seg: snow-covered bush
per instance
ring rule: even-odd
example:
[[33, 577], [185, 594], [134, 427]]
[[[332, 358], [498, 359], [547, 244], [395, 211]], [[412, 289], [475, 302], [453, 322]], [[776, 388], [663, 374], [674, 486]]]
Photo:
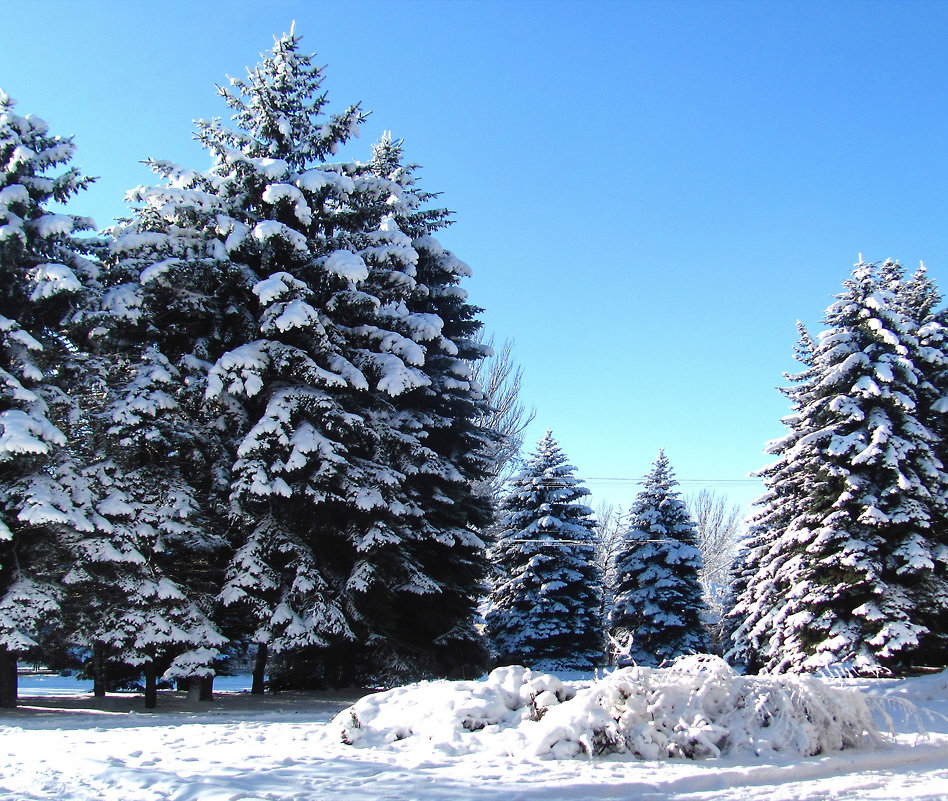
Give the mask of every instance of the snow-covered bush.
[[703, 758], [739, 753], [761, 755], [779, 752], [806, 756], [874, 745], [882, 741], [865, 697], [859, 692], [835, 688], [811, 676], [740, 676], [718, 657], [685, 655], [666, 668], [628, 667], [587, 685], [565, 684], [555, 677], [520, 667], [497, 668], [483, 682], [424, 682], [368, 696], [334, 718], [324, 735], [358, 747], [424, 749], [453, 755], [480, 752], [522, 757], [568, 758], [580, 755], [624, 754], [647, 761], [672, 757]]

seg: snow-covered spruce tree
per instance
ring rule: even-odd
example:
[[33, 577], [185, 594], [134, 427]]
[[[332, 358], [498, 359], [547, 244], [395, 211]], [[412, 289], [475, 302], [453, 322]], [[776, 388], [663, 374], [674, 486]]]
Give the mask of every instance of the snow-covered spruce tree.
[[[888, 288], [895, 294], [898, 307], [906, 317], [910, 336], [904, 341], [910, 349], [909, 355], [921, 375], [916, 402], [916, 418], [933, 434], [932, 449], [944, 472], [948, 476], [948, 310], [938, 308], [942, 299], [937, 287], [923, 264], [909, 277], [905, 277], [900, 265], [889, 262], [881, 267], [883, 280], [888, 279]], [[929, 510], [930, 522], [927, 535], [929, 552], [936, 557], [936, 569], [944, 578], [948, 572], [948, 498], [944, 504], [933, 504]], [[944, 604], [933, 607], [919, 606], [920, 620], [925, 627], [934, 632], [941, 632], [944, 658], [948, 662], [948, 627], [944, 620]]]
[[[438, 462], [426, 426], [403, 396], [433, 384], [426, 371], [428, 350], [459, 348], [441, 333], [446, 323], [435, 315], [412, 311], [413, 297], [425, 294], [416, 277], [420, 256], [397, 214], [403, 187], [374, 164], [328, 160], [358, 129], [362, 116], [357, 106], [327, 119], [321, 73], [293, 35], [282, 37], [257, 68], [221, 92], [235, 113], [232, 129], [217, 121], [200, 123], [200, 139], [216, 159], [210, 173], [225, 207], [217, 212], [218, 253], [254, 277], [247, 306], [256, 313], [254, 337], [220, 355], [211, 372], [206, 396], [247, 420], [239, 430], [231, 498], [240, 533], [220, 597], [225, 605], [244, 610], [252, 624], [252, 640], [258, 644], [257, 678], [261, 678], [269, 652], [287, 654], [281, 663], [351, 680], [356, 661], [366, 675], [400, 646], [408, 631], [404, 608], [405, 599], [443, 591], [429, 575], [432, 534], [447, 544], [453, 532], [434, 532], [420, 523], [433, 499], [405, 492], [410, 472], [444, 476], [447, 482], [464, 481], [462, 468]], [[455, 615], [450, 603], [443, 604], [444, 620]], [[475, 552], [481, 546], [468, 535]]]
[[629, 526], [616, 558], [616, 579], [614, 596], [608, 616], [610, 634], [622, 647], [622, 662], [629, 661], [653, 667], [683, 654], [707, 652], [708, 638], [701, 621], [704, 604], [698, 578], [701, 565], [701, 554], [697, 547], [695, 525], [676, 489], [678, 485], [664, 451], [660, 452], [630, 510]]
[[[111, 251], [100, 249], [102, 271], [87, 264], [83, 292], [71, 294], [71, 307], [55, 339], [60, 348], [56, 372], [60, 384], [68, 387], [68, 441], [55, 467], [47, 469], [43, 484], [56, 480], [60, 486], [51, 505], [32, 493], [31, 504], [38, 509], [58, 509], [61, 514], [47, 513], [51, 523], [58, 525], [71, 560], [63, 602], [69, 638], [79, 648], [90, 652], [96, 692], [104, 693], [105, 663], [130, 653], [130, 647], [107, 648], [120, 635], [108, 630], [109, 623], [140, 604], [148, 582], [163, 589], [153, 613], [176, 621], [146, 632], [136, 623], [130, 627], [142, 647], [130, 664], [141, 666], [154, 679], [154, 664], [144, 643], [153, 641], [155, 657], [165, 669], [174, 658], [178, 678], [208, 675], [208, 660], [223, 640], [218, 634], [208, 636], [205, 615], [214, 592], [203, 591], [204, 608], [180, 613], [182, 590], [167, 591], [174, 583], [169, 576], [185, 579], [190, 591], [205, 572], [215, 546], [207, 544], [213, 529], [198, 520], [199, 507], [192, 484], [203, 485], [209, 472], [206, 459], [195, 458], [206, 438], [200, 421], [190, 418], [179, 400], [193, 390], [159, 349], [162, 334], [172, 338], [178, 325], [173, 302], [155, 302], [142, 293], [134, 263], [116, 255], [124, 251], [113, 243]], [[113, 498], [121, 496], [126, 509], [134, 509], [134, 544], [102, 509], [114, 508]], [[162, 237], [142, 227], [134, 236], [156, 244]], [[192, 617], [199, 622], [189, 630], [184, 622]], [[176, 649], [172, 634], [181, 640]], [[186, 665], [194, 674], [181, 673]], [[127, 230], [121, 241], [128, 246]]]
[[71, 140], [50, 134], [47, 123], [36, 117], [18, 115], [10, 98], [0, 90], [0, 650], [0, 706], [16, 705], [16, 660], [31, 649], [58, 623], [62, 594], [59, 580], [69, 563], [62, 529], [74, 524], [57, 465], [65, 459], [75, 403], [67, 385], [75, 349], [64, 334], [63, 321], [69, 314], [72, 302], [95, 277], [95, 266], [82, 255], [90, 249], [76, 234], [95, 227], [91, 219], [50, 210], [52, 205], [66, 202], [90, 182], [69, 164], [75, 149]]
[[[143, 475], [116, 470], [113, 462], [91, 467], [107, 449], [101, 419], [103, 396], [108, 403], [110, 379], [118, 377], [116, 353], [101, 351], [109, 315], [97, 308], [101, 280], [98, 267], [81, 254], [100, 243], [96, 240], [75, 240], [73, 233], [94, 227], [89, 219], [45, 212], [44, 203], [64, 200], [87, 183], [74, 169], [54, 178], [47, 170], [65, 164], [74, 150], [70, 142], [47, 136], [44, 122], [16, 117], [10, 108], [3, 121], [12, 127], [11, 162], [20, 164], [15, 183], [7, 177], [5, 214], [9, 238], [3, 254], [9, 261], [11, 297], [16, 301], [23, 330], [15, 334], [21, 354], [36, 350], [35, 370], [44, 369], [45, 378], [34, 375], [36, 397], [29, 404], [39, 413], [31, 431], [36, 441], [29, 445], [34, 471], [12, 485], [13, 510], [18, 510], [11, 564], [17, 566], [19, 580], [4, 597], [13, 611], [3, 618], [21, 620], [19, 635], [29, 637], [22, 622], [38, 616], [49, 633], [52, 613], [65, 618], [66, 636], [77, 646], [97, 653], [102, 645], [122, 637], [112, 626], [124, 615], [133, 616], [124, 635], [132, 638], [130, 664], [142, 664], [141, 653], [151, 650], [166, 651], [176, 637], [196, 646], [219, 645], [222, 638], [199, 636], [189, 631], [170, 583], [160, 575], [156, 553], [167, 550], [160, 540], [162, 532], [170, 543], [183, 534], [189, 505], [156, 470]], [[117, 504], [114, 486], [120, 481], [145, 487], [134, 506], [122, 501], [127, 514], [125, 535], [108, 517]], [[167, 396], [138, 379], [132, 401], [125, 404], [137, 424], [154, 398], [164, 407]], [[174, 451], [150, 429], [125, 425], [173, 461]], [[147, 363], [146, 375], [171, 384], [165, 363]], [[14, 442], [14, 425], [4, 426], [11, 453], [27, 441]], [[52, 431], [58, 448], [44, 450], [38, 443]], [[27, 342], [25, 331], [35, 331], [42, 345]], [[151, 623], [163, 614], [172, 621]], [[35, 634], [41, 627], [35, 622], [29, 625]]]
[[[897, 281], [892, 288], [896, 295], [901, 309], [909, 319], [912, 334], [918, 341], [918, 348], [912, 355], [914, 362], [925, 378], [919, 387], [917, 417], [937, 436], [933, 446], [936, 455], [944, 467], [948, 467], [948, 310], [939, 307], [942, 299], [937, 287], [928, 274], [925, 265], [921, 265], [909, 279]], [[948, 548], [948, 520], [940, 520], [932, 524], [932, 534]]]
[[[362, 115], [355, 106], [336, 117], [324, 118], [325, 95], [320, 93], [321, 73], [299, 49], [296, 36], [281, 37], [259, 66], [219, 91], [235, 113], [232, 129], [218, 120], [199, 122], [199, 139], [215, 160], [205, 181], [213, 188], [216, 230], [210, 246], [245, 285], [234, 305], [252, 314], [252, 328], [215, 360], [205, 396], [237, 420], [230, 504], [238, 526], [220, 597], [224, 605], [246, 616], [249, 639], [258, 646], [253, 691], [261, 692], [270, 653], [300, 654], [353, 639], [343, 587], [352, 549], [343, 532], [352, 512], [368, 512], [382, 501], [371, 485], [377, 474], [355, 455], [372, 449], [373, 439], [364, 422], [341, 397], [369, 389], [367, 379], [351, 361], [346, 330], [336, 324], [336, 316], [352, 309], [375, 310], [378, 300], [356, 288], [369, 272], [362, 258], [341, 246], [337, 235], [353, 217], [350, 196], [356, 194], [355, 165], [327, 163], [326, 159], [356, 131]], [[322, 509], [314, 524], [314, 507]]]
[[96, 452], [74, 478], [72, 499], [83, 506], [88, 525], [69, 539], [75, 562], [64, 580], [70, 591], [69, 617], [76, 644], [92, 651], [90, 667], [97, 693], [104, 693], [112, 664], [141, 668], [145, 676], [145, 701], [148, 708], [156, 704], [156, 683], [159, 676], [186, 682], [209, 681], [213, 675], [212, 665], [226, 641], [209, 618], [215, 586], [209, 580], [214, 558], [221, 553], [220, 538], [215, 542], [215, 528], [198, 504], [195, 488], [202, 486], [203, 476], [190, 472], [203, 462], [188, 458], [188, 448], [198, 448], [202, 440], [185, 438], [193, 424], [175, 398], [179, 395], [179, 373], [154, 346], [137, 354], [130, 350], [104, 351], [111, 359], [106, 405], [88, 431]]
[[792, 524], [802, 512], [802, 505], [813, 491], [820, 491], [811, 485], [817, 471], [808, 468], [808, 460], [816, 455], [811, 443], [801, 441], [809, 432], [805, 418], [800, 413], [811, 399], [811, 391], [820, 378], [814, 364], [815, 343], [804, 325], [798, 321], [798, 341], [794, 348], [794, 356], [803, 368], [798, 373], [784, 375], [790, 384], [780, 390], [790, 401], [791, 413], [782, 420], [789, 430], [783, 437], [767, 445], [766, 452], [778, 456], [775, 462], [755, 474], [763, 479], [767, 490], [754, 504], [755, 508], [748, 521], [748, 532], [735, 561], [727, 613], [722, 626], [722, 638], [730, 661], [743, 665], [749, 672], [757, 672], [764, 666], [759, 660], [764, 648], [763, 644], [783, 623], [787, 611], [781, 601], [790, 590], [804, 558], [791, 547], [796, 536]]
[[[225, 180], [213, 170], [202, 172], [164, 161], [148, 162], [163, 183], [129, 192], [133, 216], [114, 229], [106, 271], [108, 286], [103, 305], [114, 357], [106, 428], [111, 457], [131, 483], [122, 489], [131, 502], [147, 505], [157, 526], [153, 545], [138, 541], [146, 553], [158, 552], [148, 563], [161, 569], [163, 580], [175, 583], [174, 603], [187, 596], [204, 617], [215, 612], [216, 596], [224, 581], [224, 568], [235, 547], [229, 535], [231, 470], [240, 432], [246, 430], [246, 416], [239, 404], [226, 398], [219, 405], [205, 402], [209, 371], [221, 356], [257, 336], [257, 300], [251, 291], [261, 278], [250, 265], [232, 257], [226, 246], [233, 228], [240, 229], [246, 198], [239, 182]], [[196, 678], [208, 679], [210, 663], [200, 664], [183, 651], [171, 668], [177, 679], [186, 679], [179, 666], [191, 664]], [[213, 616], [237, 637], [244, 633], [227, 612]], [[209, 641], [191, 649], [208, 659], [217, 656]], [[208, 632], [206, 622], [197, 617], [196, 632]], [[174, 650], [165, 649], [164, 670]], [[116, 569], [106, 566], [104, 576]]]
[[[472, 377], [473, 368], [489, 351], [477, 341], [479, 309], [469, 304], [460, 283], [471, 271], [431, 235], [448, 223], [448, 211], [426, 207], [431, 196], [417, 189], [414, 166], [403, 164], [401, 143], [386, 135], [376, 146], [371, 166], [374, 175], [391, 183], [391, 194], [375, 207], [379, 219], [368, 228], [387, 227], [403, 232], [411, 249], [390, 252], [384, 261], [370, 260], [369, 280], [392, 327], [408, 339], [422, 341], [426, 356], [420, 369], [428, 382], [400, 394], [375, 412], [387, 437], [388, 462], [404, 475], [398, 502], [414, 512], [403, 517], [398, 541], [380, 542], [363, 551], [353, 575], [360, 582], [364, 570], [388, 572], [392, 565], [408, 564], [410, 571], [393, 582], [377, 582], [354, 595], [358, 610], [366, 609], [365, 621], [376, 621], [372, 639], [377, 643], [373, 659], [392, 679], [434, 675], [462, 675], [482, 668], [486, 658], [483, 641], [474, 627], [477, 599], [483, 595], [487, 568], [485, 545], [478, 532], [490, 522], [491, 502], [477, 491], [492, 468], [491, 459], [497, 434], [482, 425], [486, 410], [486, 396]], [[407, 260], [398, 271], [395, 255]]]
[[755, 550], [745, 562], [749, 575], [734, 611], [749, 618], [734, 633], [736, 647], [750, 662], [771, 672], [809, 671], [841, 666], [861, 674], [892, 674], [918, 664], [943, 664], [948, 655], [946, 566], [948, 552], [932, 524], [945, 515], [946, 475], [933, 450], [937, 437], [918, 415], [920, 398], [929, 392], [924, 373], [915, 362], [920, 345], [898, 296], [898, 280], [892, 265], [859, 264], [824, 318], [828, 326], [815, 345], [807, 378], [794, 402], [800, 406], [789, 419], [792, 434], [771, 449], [781, 457], [775, 472], [763, 475], [769, 490], [759, 512]]
[[[91, 671], [97, 694], [104, 694], [111, 671], [121, 665], [142, 670], [145, 676], [145, 707], [152, 708], [157, 704], [157, 680], [161, 672], [168, 679], [204, 679], [213, 676], [212, 664], [226, 641], [186, 587], [172, 580], [162, 565], [169, 550], [162, 542], [186, 534], [191, 511], [187, 494], [176, 496], [157, 485], [149, 493], [142, 488], [147, 478], [156, 478], [146, 469], [129, 472], [109, 460], [92, 464], [70, 477], [71, 496], [88, 524], [71, 544], [75, 559], [64, 580], [72, 602], [67, 606], [75, 643], [92, 651]], [[180, 521], [178, 530], [172, 530], [168, 523], [177, 517]]]
[[522, 472], [513, 479], [511, 492], [501, 504], [501, 526], [491, 553], [495, 575], [485, 618], [487, 634], [498, 665], [516, 663], [543, 670], [589, 669], [602, 659], [598, 587], [600, 579], [596, 566], [593, 510], [579, 501], [590, 493], [575, 476], [575, 468], [567, 463], [564, 453], [548, 430]]
[[[209, 370], [226, 351], [253, 338], [256, 329], [255, 300], [250, 289], [260, 280], [247, 266], [230, 258], [221, 231], [233, 206], [244, 202], [239, 192], [212, 173], [203, 173], [164, 161], [148, 161], [162, 183], [130, 191], [131, 217], [114, 228], [103, 275], [105, 287], [96, 339], [100, 354], [109, 354], [107, 412], [100, 419], [99, 439], [108, 459], [97, 467], [110, 477], [108, 497], [119, 495], [147, 521], [133, 543], [116, 549], [122, 555], [129, 548], [142, 555], [153, 574], [146, 580], [176, 589], [166, 594], [168, 620], [178, 615], [180, 642], [157, 649], [154, 662], [144, 651], [131, 662], [144, 667], [149, 683], [160, 672], [181, 682], [201, 679], [207, 691], [214, 675], [211, 663], [224, 639], [210, 623], [230, 549], [228, 500], [236, 432], [243, 422], [240, 409], [204, 402]], [[85, 563], [80, 584], [111, 608], [101, 608], [101, 620], [113, 620], [122, 604], [114, 595], [117, 586], [133, 587], [133, 575], [116, 582], [116, 572], [138, 569], [126, 560], [110, 565]], [[96, 665], [117, 657], [102, 639], [96, 639]], [[92, 593], [96, 575], [114, 591]], [[82, 554], [102, 554], [94, 538]], [[133, 608], [138, 602], [132, 589], [126, 604]], [[101, 626], [86, 627], [104, 637]]]

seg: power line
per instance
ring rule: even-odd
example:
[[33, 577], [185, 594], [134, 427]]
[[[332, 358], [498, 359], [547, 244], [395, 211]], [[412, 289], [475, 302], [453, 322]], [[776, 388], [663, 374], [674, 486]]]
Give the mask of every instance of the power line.
[[[761, 479], [744, 477], [746, 478], [715, 478], [711, 479], [699, 478], [688, 478], [676, 479], [677, 484], [757, 484], [761, 482]], [[629, 483], [639, 484], [644, 483], [646, 477], [584, 477], [576, 476], [577, 480], [585, 482], [606, 482]]]
[[[607, 483], [641, 485], [645, 483], [647, 477], [599, 477], [595, 476], [587, 477], [573, 475], [570, 482], [557, 479], [545, 479], [541, 477], [533, 477], [536, 482], [547, 487], [565, 487], [574, 486], [579, 483]], [[762, 479], [755, 478], [716, 478], [712, 479], [696, 478], [675, 479], [678, 485], [733, 486], [742, 486], [761, 485]]]

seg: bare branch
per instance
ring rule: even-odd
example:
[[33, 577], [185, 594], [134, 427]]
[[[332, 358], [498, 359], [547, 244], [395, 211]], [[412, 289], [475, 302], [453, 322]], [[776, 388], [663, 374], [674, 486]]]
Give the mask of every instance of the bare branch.
[[730, 504], [726, 496], [705, 489], [694, 495], [685, 496], [685, 501], [690, 515], [696, 524], [698, 537], [697, 544], [702, 553], [703, 565], [699, 575], [709, 609], [714, 610], [717, 605], [716, 600], [730, 584], [731, 578], [730, 572], [743, 532], [744, 511], [739, 504]]
[[596, 509], [597, 526], [594, 531], [596, 548], [594, 559], [602, 578], [600, 588], [600, 617], [603, 633], [604, 653], [609, 656], [609, 635], [606, 623], [606, 612], [612, 605], [616, 581], [615, 560], [622, 547], [625, 524], [625, 515], [621, 507], [615, 507], [607, 502], [601, 502]]
[[483, 388], [491, 411], [478, 422], [481, 427], [496, 431], [501, 437], [492, 456], [496, 466], [494, 477], [485, 484], [484, 491], [495, 496], [519, 465], [519, 456], [522, 449], [525, 429], [535, 417], [535, 409], [526, 410], [519, 398], [522, 386], [522, 368], [514, 361], [512, 340], [506, 340], [496, 349], [494, 345], [494, 337], [490, 336], [484, 343], [494, 351], [493, 355], [474, 364], [472, 369], [473, 377]]

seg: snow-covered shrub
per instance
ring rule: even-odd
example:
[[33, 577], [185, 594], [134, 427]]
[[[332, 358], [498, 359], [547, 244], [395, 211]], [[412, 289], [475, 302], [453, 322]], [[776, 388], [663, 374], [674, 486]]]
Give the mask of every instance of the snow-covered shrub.
[[552, 675], [535, 673], [521, 666], [495, 668], [485, 681], [439, 681], [421, 682], [365, 697], [335, 717], [329, 727], [347, 744], [365, 747], [379, 747], [410, 738], [415, 742], [427, 742], [436, 750], [455, 754], [484, 750], [469, 735], [473, 732], [488, 736], [518, 727], [523, 720], [540, 720], [550, 707], [574, 697], [576, 691]]
[[[871, 744], [881, 740], [865, 698], [856, 692], [833, 688], [810, 676], [739, 676], [721, 658], [706, 656], [685, 656], [664, 669], [633, 667], [614, 672], [581, 694], [586, 707], [599, 706], [606, 712], [606, 724], [573, 738], [581, 747], [576, 751], [630, 753], [645, 760], [672, 757], [702, 758], [737, 752], [757, 754], [785, 752], [808, 756]], [[567, 720], [582, 720], [574, 715]]]
[[519, 667], [498, 668], [482, 682], [425, 682], [366, 697], [337, 716], [327, 728], [327, 736], [361, 747], [419, 748], [455, 755], [476, 752], [543, 758], [568, 758], [580, 755], [625, 754], [647, 761], [672, 757], [703, 758], [737, 753], [764, 754], [779, 752], [807, 756], [878, 744], [882, 740], [864, 696], [859, 692], [834, 688], [811, 676], [740, 676], [716, 656], [685, 656], [666, 668], [632, 667], [618, 670], [586, 686], [565, 685], [558, 678]]

